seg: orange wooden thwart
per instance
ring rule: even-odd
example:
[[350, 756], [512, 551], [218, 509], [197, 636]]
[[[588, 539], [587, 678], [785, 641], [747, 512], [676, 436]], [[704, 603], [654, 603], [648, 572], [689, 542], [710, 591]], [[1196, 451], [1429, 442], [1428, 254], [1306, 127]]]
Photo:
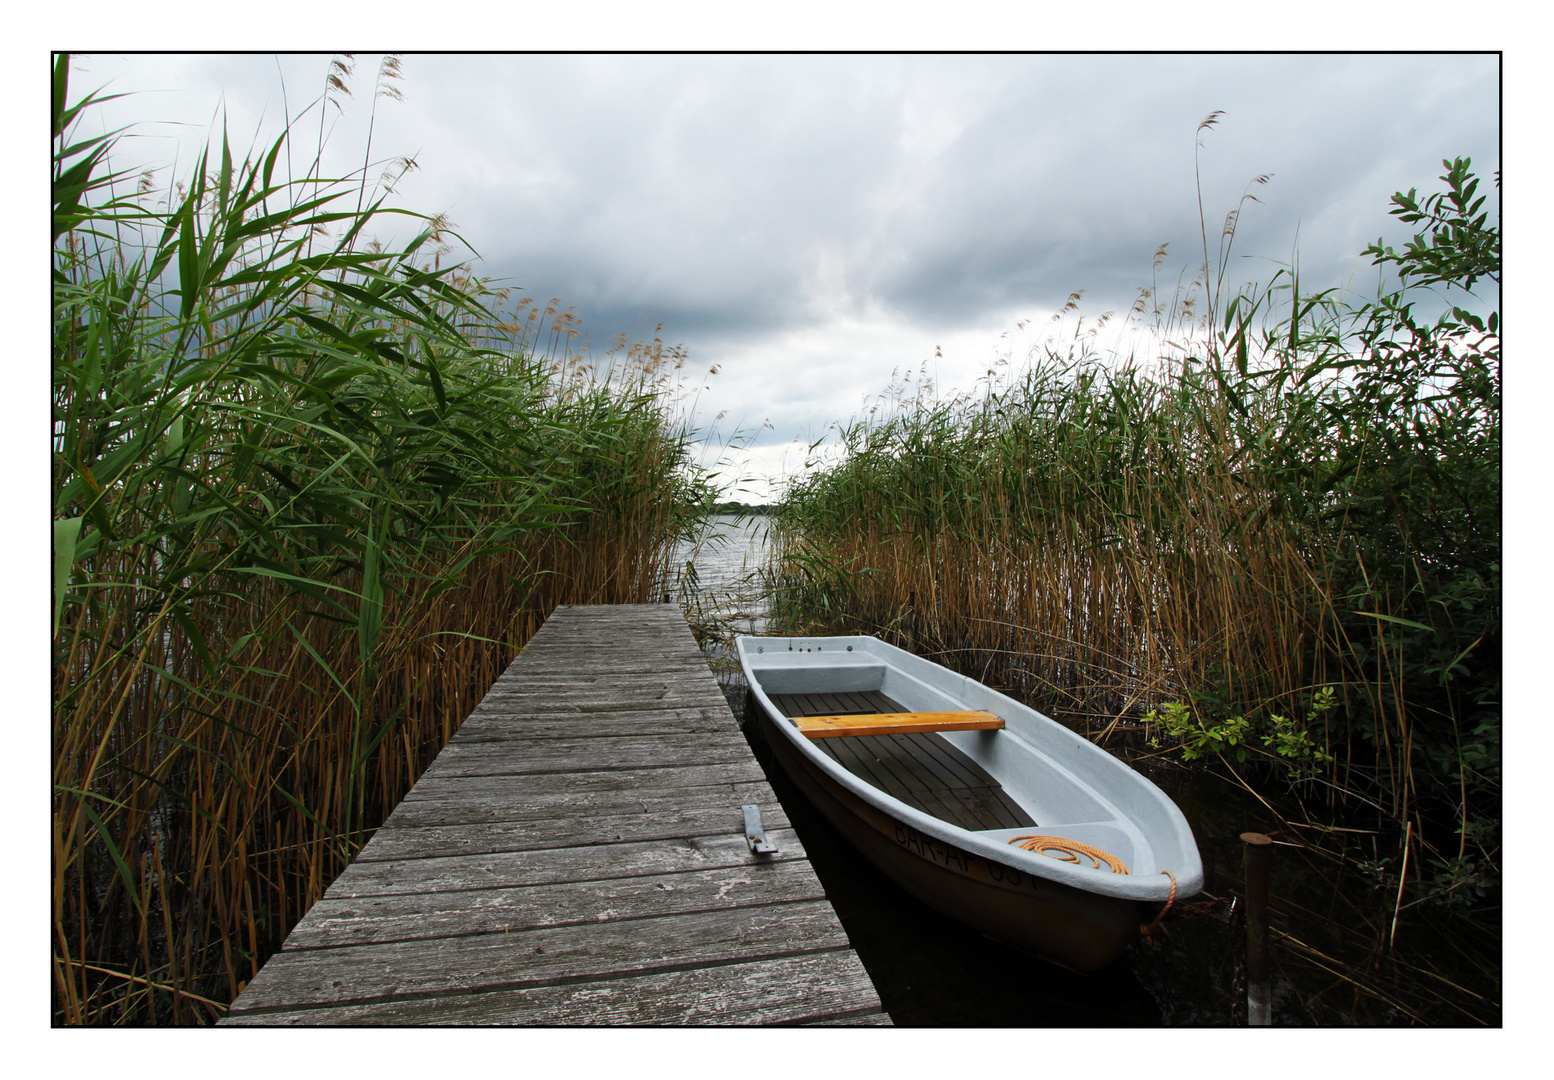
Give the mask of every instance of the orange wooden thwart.
[[791, 717], [799, 731], [810, 739], [833, 737], [972, 730], [992, 730], [1005, 728], [1004, 720], [990, 711], [956, 711]]

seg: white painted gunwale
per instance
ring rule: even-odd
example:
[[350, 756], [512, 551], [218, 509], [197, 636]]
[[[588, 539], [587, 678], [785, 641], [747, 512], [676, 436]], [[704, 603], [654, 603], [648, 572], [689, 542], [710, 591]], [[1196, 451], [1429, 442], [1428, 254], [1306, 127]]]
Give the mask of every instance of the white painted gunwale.
[[[838, 785], [926, 836], [1032, 875], [1097, 895], [1149, 902], [1164, 902], [1173, 888], [1163, 869], [1175, 874], [1177, 899], [1196, 894], [1204, 885], [1201, 859], [1190, 827], [1178, 807], [1156, 785], [1115, 757], [1050, 718], [974, 680], [869, 636], [791, 638], [740, 636], [735, 643], [748, 684], [762, 705], [773, 717], [782, 715], [767, 695], [760, 675], [811, 668], [884, 667], [897, 692], [886, 694], [913, 711], [936, 709], [985, 709], [1005, 718], [1006, 728], [996, 731], [949, 732], [944, 736], [1000, 780], [1008, 793], [1029, 809], [1038, 809], [1028, 793], [1043, 782], [1058, 779], [1071, 786], [1076, 800], [1094, 799], [1102, 813], [1082, 821], [1046, 821], [1040, 812], [1032, 814], [1042, 824], [1022, 830], [969, 831], [919, 811], [858, 778], [827, 756], [791, 724], [774, 725], [794, 746]], [[1098, 844], [1124, 858], [1132, 873], [1125, 875], [1067, 863], [1010, 845], [1007, 837], [1025, 833], [1083, 838], [1084, 824], [1118, 827], [1133, 849], [1125, 853], [1106, 843]], [[1071, 758], [1065, 767], [1053, 755]]]

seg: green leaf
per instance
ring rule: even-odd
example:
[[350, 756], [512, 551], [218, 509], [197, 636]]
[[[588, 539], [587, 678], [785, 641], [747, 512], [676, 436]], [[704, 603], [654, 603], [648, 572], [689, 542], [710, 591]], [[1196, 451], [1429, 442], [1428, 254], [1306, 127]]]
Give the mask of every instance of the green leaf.
[[176, 453], [184, 443], [184, 417], [180, 414], [173, 419], [168, 428], [164, 441], [164, 452], [170, 456]]
[[75, 559], [77, 545], [84, 519], [80, 517], [59, 520], [54, 521], [54, 607], [53, 634], [58, 636], [65, 599]]
[[192, 192], [186, 200], [179, 216], [180, 232], [178, 247], [181, 299], [180, 319], [188, 321], [193, 312], [199, 289], [198, 252], [196, 241], [194, 214], [194, 196]]
[[60, 53], [56, 55], [53, 76], [52, 95], [53, 137], [58, 138], [62, 135], [66, 121], [66, 104], [68, 93], [69, 53]]
[[380, 565], [384, 539], [388, 529], [391, 503], [386, 499], [381, 524], [375, 531], [369, 527], [365, 542], [363, 565], [362, 591], [358, 613], [358, 653], [363, 670], [368, 670], [381, 632], [383, 612], [383, 587], [380, 574]]
[[1393, 616], [1372, 612], [1356, 610], [1353, 614], [1369, 617], [1428, 632], [1435, 632], [1433, 627], [1409, 620]]
[[128, 897], [140, 913], [144, 915], [141, 899], [134, 885], [133, 876], [105, 824], [88, 802], [82, 801], [81, 808], [90, 821], [99, 838], [103, 843], [112, 861], [125, 888]]

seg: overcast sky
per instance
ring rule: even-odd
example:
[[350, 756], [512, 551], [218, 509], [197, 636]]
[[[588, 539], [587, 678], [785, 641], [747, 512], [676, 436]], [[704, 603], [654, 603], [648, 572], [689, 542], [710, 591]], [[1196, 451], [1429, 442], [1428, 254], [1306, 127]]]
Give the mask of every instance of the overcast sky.
[[[1130, 309], [1160, 244], [1170, 242], [1163, 281], [1202, 262], [1194, 142], [1211, 239], [1248, 187], [1261, 199], [1241, 214], [1232, 278], [1264, 280], [1298, 248], [1303, 288], [1348, 284], [1367, 294], [1377, 278], [1358, 253], [1375, 238], [1407, 239], [1386, 212], [1394, 190], [1436, 190], [1443, 157], [1470, 156], [1485, 179], [1500, 168], [1499, 58], [1492, 55], [404, 55], [399, 101], [373, 96], [380, 55], [357, 54], [350, 96], [330, 111], [326, 172], [359, 168], [374, 100], [373, 160], [413, 154], [419, 166], [396, 189], [401, 206], [448, 216], [480, 256], [480, 272], [575, 309], [597, 351], [619, 332], [641, 339], [662, 322], [667, 342], [686, 345], [692, 375], [719, 368], [695, 403], [695, 418], [719, 446], [743, 431], [744, 448], [730, 455], [747, 501], [762, 501], [831, 424], [863, 412], [898, 371], [925, 369], [943, 392], [971, 387], [1001, 353], [1018, 360], [1076, 289], [1086, 318]], [[222, 114], [235, 144], [261, 138], [320, 96], [330, 55], [92, 54], [78, 60], [72, 86], [130, 93], [101, 112], [103, 126], [137, 125], [115, 165], [187, 162]], [[1219, 127], [1198, 135], [1199, 121], [1221, 109]]]

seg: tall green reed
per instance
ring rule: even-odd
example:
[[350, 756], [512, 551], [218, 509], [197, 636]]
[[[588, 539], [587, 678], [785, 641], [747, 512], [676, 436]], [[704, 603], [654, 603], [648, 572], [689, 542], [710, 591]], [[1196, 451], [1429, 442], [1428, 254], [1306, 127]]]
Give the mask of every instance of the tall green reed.
[[[148, 184], [109, 168], [115, 137], [76, 134], [101, 96], [68, 100], [68, 57], [54, 68], [54, 299], [53, 914], [55, 1021], [69, 1024], [211, 1021], [340, 871], [556, 603], [656, 600], [674, 544], [709, 498], [690, 456], [693, 434], [676, 412], [674, 376], [683, 355], [660, 340], [612, 349], [596, 367], [569, 347], [578, 327], [569, 313], [512, 299], [444, 260], [447, 223], [391, 206], [362, 176], [340, 180], [288, 172], [298, 121], [255, 155], [236, 155], [224, 136], [158, 204]], [[420, 223], [409, 242], [386, 250], [368, 231], [388, 214]]]

